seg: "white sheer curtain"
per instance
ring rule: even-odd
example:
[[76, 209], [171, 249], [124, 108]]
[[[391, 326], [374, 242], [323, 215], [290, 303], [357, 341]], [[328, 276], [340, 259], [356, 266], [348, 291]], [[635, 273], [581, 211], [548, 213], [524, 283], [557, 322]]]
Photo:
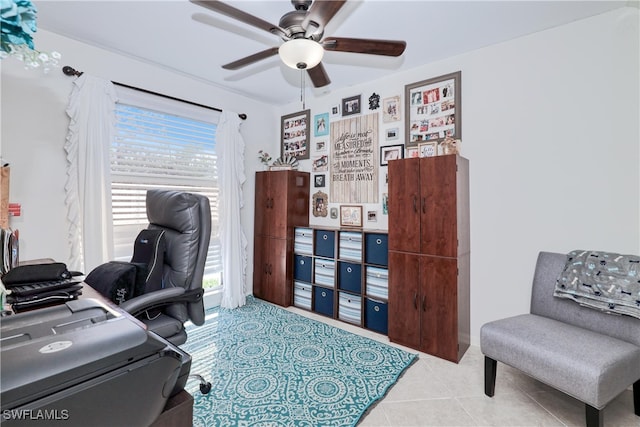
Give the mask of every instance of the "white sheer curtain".
[[94, 268], [112, 258], [113, 238], [111, 230], [112, 221], [109, 150], [114, 128], [116, 96], [114, 85], [109, 81], [83, 74], [74, 82], [66, 112], [71, 119], [64, 148], [67, 156], [67, 175], [65, 203], [67, 208], [68, 235], [71, 251], [70, 259], [67, 263], [70, 269], [83, 271], [87, 274]]
[[236, 308], [246, 304], [246, 296], [247, 240], [242, 228], [240, 220], [240, 211], [243, 206], [242, 186], [246, 179], [244, 171], [244, 142], [239, 130], [241, 122], [237, 113], [222, 111], [216, 135], [216, 151], [218, 155], [218, 179], [220, 192], [219, 205], [220, 237], [223, 269], [222, 276], [223, 289], [221, 306], [225, 308]]

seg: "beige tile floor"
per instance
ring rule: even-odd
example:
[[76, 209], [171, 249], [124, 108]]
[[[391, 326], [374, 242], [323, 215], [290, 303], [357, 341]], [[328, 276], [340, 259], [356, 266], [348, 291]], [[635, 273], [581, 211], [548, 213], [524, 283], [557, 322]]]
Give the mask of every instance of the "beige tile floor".
[[[418, 360], [408, 368], [400, 379], [357, 425], [364, 427], [453, 426], [585, 426], [584, 405], [577, 401], [503, 364], [498, 364], [495, 396], [491, 399], [484, 395], [484, 358], [478, 346], [471, 346], [458, 365], [420, 352]], [[632, 392], [630, 388], [608, 405], [604, 412], [604, 427], [640, 427], [640, 417], [635, 416], [633, 411]], [[291, 311], [391, 345], [387, 337], [376, 333], [290, 306]], [[415, 350], [397, 346], [416, 354]]]

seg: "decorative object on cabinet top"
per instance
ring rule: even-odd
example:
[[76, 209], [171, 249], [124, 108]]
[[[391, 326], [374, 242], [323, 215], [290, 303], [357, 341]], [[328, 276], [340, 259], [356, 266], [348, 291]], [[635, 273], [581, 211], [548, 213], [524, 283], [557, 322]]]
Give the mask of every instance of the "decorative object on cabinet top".
[[271, 171], [286, 170], [297, 170], [299, 166], [298, 160], [292, 156], [286, 155], [275, 160], [270, 168]]

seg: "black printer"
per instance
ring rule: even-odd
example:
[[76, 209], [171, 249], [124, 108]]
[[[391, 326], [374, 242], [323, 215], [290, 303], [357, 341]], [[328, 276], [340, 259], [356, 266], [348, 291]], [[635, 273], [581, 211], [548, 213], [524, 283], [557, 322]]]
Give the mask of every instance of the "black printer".
[[146, 330], [144, 325], [131, 316], [113, 309], [98, 300], [87, 298], [66, 302], [65, 304], [4, 317], [0, 322], [0, 380], [1, 424], [8, 426], [32, 425], [37, 426], [148, 426], [160, 415], [169, 397], [183, 389], [192, 363], [189, 355], [160, 337]]

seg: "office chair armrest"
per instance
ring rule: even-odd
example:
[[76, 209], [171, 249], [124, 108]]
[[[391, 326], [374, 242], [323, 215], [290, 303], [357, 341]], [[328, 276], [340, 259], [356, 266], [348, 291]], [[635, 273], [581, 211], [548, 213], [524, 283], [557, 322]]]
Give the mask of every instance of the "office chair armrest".
[[135, 297], [120, 304], [119, 307], [130, 314], [136, 316], [144, 311], [153, 309], [181, 301], [185, 293], [185, 288], [171, 287], [173, 288], [165, 288]]

